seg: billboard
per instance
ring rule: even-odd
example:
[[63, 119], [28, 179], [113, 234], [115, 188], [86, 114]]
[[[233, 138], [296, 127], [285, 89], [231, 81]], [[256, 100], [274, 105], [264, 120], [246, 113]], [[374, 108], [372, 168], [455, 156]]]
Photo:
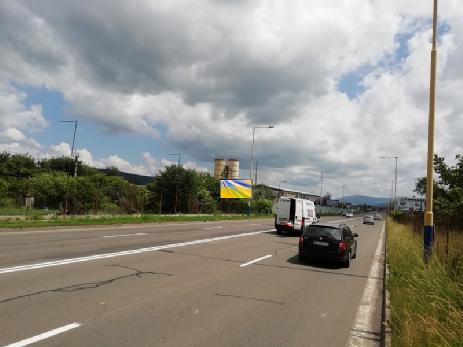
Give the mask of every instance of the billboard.
[[249, 179], [224, 179], [220, 181], [220, 198], [225, 199], [247, 199], [252, 198], [252, 181]]
[[425, 199], [423, 198], [414, 198], [400, 197], [402, 198], [398, 198], [397, 205], [397, 209], [401, 211], [419, 212], [423, 212], [425, 209]]

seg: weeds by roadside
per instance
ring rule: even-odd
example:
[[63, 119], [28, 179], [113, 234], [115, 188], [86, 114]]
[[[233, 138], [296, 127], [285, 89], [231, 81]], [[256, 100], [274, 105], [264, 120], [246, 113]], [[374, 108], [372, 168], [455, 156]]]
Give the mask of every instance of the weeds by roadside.
[[[391, 326], [393, 334], [392, 341], [393, 346], [463, 346], [463, 284], [460, 277], [463, 272], [463, 263], [459, 261], [463, 253], [463, 249], [455, 250], [445, 262], [441, 251], [440, 240], [437, 241], [434, 255], [431, 262], [426, 266], [422, 260], [422, 240], [420, 235], [413, 234], [412, 229], [388, 219], [388, 259], [390, 274], [388, 285], [391, 301]], [[463, 241], [463, 234], [455, 234], [455, 245]]]

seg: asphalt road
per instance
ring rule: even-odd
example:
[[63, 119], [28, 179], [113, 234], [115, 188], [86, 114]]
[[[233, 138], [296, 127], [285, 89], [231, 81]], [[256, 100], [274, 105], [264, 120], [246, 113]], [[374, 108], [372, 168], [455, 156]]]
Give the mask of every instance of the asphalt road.
[[[328, 263], [299, 263], [297, 256], [298, 237], [274, 235], [272, 220], [258, 220], [125, 226], [81, 227], [19, 231], [0, 231], [0, 345], [22, 346], [32, 342], [39, 346], [312, 346], [379, 345], [381, 311], [382, 261], [382, 222], [372, 226], [361, 225], [361, 219], [345, 220], [359, 236], [358, 256], [347, 270]], [[335, 221], [343, 218], [330, 216], [322, 221]]]

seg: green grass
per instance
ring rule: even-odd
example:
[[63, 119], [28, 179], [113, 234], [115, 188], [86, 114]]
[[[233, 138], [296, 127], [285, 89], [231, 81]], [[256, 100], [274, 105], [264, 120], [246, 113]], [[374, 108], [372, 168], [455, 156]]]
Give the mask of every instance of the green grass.
[[195, 221], [204, 221], [237, 220], [261, 218], [274, 218], [270, 215], [252, 215], [248, 217], [244, 215], [185, 215], [147, 215], [135, 216], [106, 216], [94, 218], [89, 216], [67, 217], [65, 218], [56, 216], [51, 219], [43, 219], [39, 216], [34, 216], [26, 220], [19, 220], [15, 219], [5, 220], [0, 220], [0, 228], [24, 228], [33, 227], [56, 226], [96, 225], [127, 224], [156, 223], [172, 222]]
[[55, 214], [56, 211], [53, 210], [35, 209], [18, 208], [14, 207], [0, 207], [0, 216], [23, 216], [27, 215], [31, 216], [36, 215], [40, 215]]
[[[390, 292], [391, 308], [392, 346], [463, 346], [463, 284], [459, 275], [463, 273], [463, 263], [455, 260], [463, 258], [463, 249], [460, 249], [448, 256], [441, 253], [441, 237], [439, 236], [431, 262], [426, 266], [422, 259], [422, 240], [421, 235], [416, 235], [406, 226], [388, 220], [388, 259], [390, 274], [388, 286]], [[463, 241], [462, 233], [456, 235], [452, 241], [453, 244], [458, 244]]]

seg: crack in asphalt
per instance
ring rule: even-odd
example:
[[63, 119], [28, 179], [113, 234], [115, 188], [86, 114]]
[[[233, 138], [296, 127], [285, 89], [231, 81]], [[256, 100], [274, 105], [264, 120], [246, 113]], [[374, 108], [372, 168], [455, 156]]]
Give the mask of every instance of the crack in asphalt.
[[257, 301], [262, 302], [271, 303], [281, 305], [285, 305], [285, 303], [284, 302], [280, 302], [268, 299], [257, 298], [251, 297], [242, 296], [229, 294], [224, 294], [216, 293], [213, 295], [223, 297], [230, 297], [240, 299]]
[[27, 294], [22, 295], [6, 299], [0, 301], [0, 305], [1, 304], [25, 298], [29, 298], [35, 296], [47, 293], [54, 293], [58, 292], [65, 293], [81, 291], [82, 290], [93, 289], [110, 284], [122, 279], [134, 277], [140, 278], [144, 275], [154, 275], [173, 276], [173, 274], [169, 273], [156, 272], [152, 271], [142, 271], [138, 269], [116, 264], [112, 264], [104, 266], [112, 266], [127, 269], [134, 271], [133, 273], [126, 275], [116, 277], [101, 281], [81, 283], [63, 287], [53, 289], [49, 289]]

